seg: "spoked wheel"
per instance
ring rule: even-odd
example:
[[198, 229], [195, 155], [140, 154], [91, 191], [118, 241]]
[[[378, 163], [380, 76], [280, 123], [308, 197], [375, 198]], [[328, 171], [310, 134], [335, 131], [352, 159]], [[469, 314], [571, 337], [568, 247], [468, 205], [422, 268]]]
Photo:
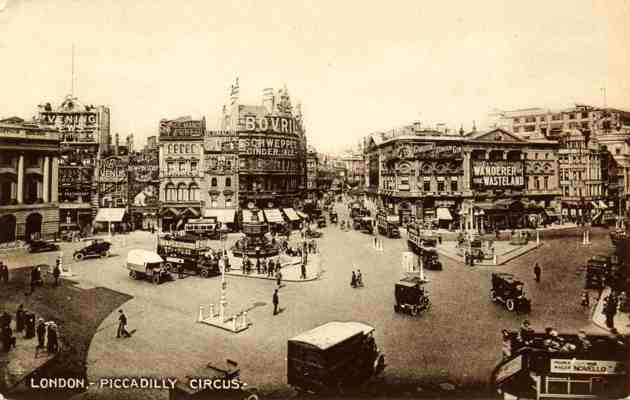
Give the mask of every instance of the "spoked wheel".
[[416, 316], [418, 313], [418, 308], [415, 304], [414, 306], [412, 306], [410, 310], [410, 314], [413, 316]]
[[156, 284], [156, 285], [160, 283], [160, 275], [158, 274], [154, 274], [152, 278], [153, 283]]
[[135, 272], [137, 271], [132, 270], [130, 271], [129, 272], [129, 276], [133, 279], [137, 279], [138, 277], [137, 273]]
[[490, 299], [494, 302], [498, 301], [497, 300], [496, 293], [494, 290], [491, 290], [490, 293]]
[[172, 264], [170, 263], [166, 263], [165, 262], [164, 267], [168, 272], [172, 272], [173, 268]]
[[74, 257], [76, 260], [81, 261], [84, 257], [85, 256], [81, 253], [77, 253]]
[[515, 310], [515, 303], [514, 299], [507, 299], [506, 302], [506, 306], [507, 310], [512, 312], [513, 311]]
[[202, 269], [200, 275], [204, 278], [208, 278], [210, 274], [208, 269]]

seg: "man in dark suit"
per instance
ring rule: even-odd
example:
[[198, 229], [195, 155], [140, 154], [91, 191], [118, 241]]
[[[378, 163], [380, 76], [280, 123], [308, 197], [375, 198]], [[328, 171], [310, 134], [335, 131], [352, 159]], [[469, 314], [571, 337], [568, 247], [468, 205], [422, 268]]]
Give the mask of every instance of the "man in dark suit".
[[117, 333], [117, 338], [119, 338], [122, 336], [129, 337], [131, 336], [127, 330], [126, 328], [127, 322], [127, 318], [122, 309], [120, 309], [119, 312], [119, 323]]
[[276, 289], [274, 290], [273, 299], [273, 304], [274, 308], [273, 315], [276, 315], [278, 312], [279, 299], [278, 294], [278, 289]]

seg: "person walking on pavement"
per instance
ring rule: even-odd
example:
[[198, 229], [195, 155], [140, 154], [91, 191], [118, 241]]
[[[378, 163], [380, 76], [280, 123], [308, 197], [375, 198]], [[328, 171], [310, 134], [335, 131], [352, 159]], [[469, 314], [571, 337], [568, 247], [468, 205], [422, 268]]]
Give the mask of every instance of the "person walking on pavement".
[[304, 261], [301, 265], [301, 279], [306, 279], [306, 264]]
[[356, 288], [357, 286], [357, 278], [355, 272], [356, 271], [352, 271], [351, 283], [351, 287]]
[[4, 262], [0, 261], [0, 279], [6, 284], [8, 284], [9, 278], [9, 272], [8, 267]]
[[590, 307], [590, 297], [588, 291], [584, 290], [581, 295], [581, 306], [584, 308], [589, 309]]
[[610, 329], [614, 329], [614, 318], [617, 312], [617, 305], [616, 297], [612, 293], [606, 297], [604, 304], [603, 312], [606, 318], [606, 326]]
[[538, 263], [536, 263], [534, 267], [534, 271], [535, 279], [536, 282], [540, 282], [541, 274], [542, 271]]
[[281, 270], [280, 272], [279, 268], [276, 274], [277, 286], [280, 287], [281, 287], [282, 275]]
[[47, 334], [47, 349], [48, 353], [57, 353], [58, 351], [58, 336], [57, 327], [55, 323], [53, 322], [48, 325]]
[[126, 337], [130, 337], [131, 336], [129, 332], [128, 332], [126, 328], [127, 324], [127, 318], [122, 309], [120, 309], [119, 312], [119, 323], [116, 337], [119, 338], [122, 336]]
[[272, 300], [274, 308], [273, 314], [274, 316], [277, 315], [278, 311], [279, 299], [278, 293], [278, 289], [275, 289], [274, 292]]

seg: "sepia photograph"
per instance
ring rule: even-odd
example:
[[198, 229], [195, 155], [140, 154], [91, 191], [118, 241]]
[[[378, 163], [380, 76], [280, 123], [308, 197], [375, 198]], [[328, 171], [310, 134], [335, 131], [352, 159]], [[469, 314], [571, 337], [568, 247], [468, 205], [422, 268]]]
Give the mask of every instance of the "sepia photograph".
[[428, 399], [551, 400], [630, 399], [630, 59], [630, 0], [480, 1], [185, 0], [0, 0], [0, 400], [167, 400]]

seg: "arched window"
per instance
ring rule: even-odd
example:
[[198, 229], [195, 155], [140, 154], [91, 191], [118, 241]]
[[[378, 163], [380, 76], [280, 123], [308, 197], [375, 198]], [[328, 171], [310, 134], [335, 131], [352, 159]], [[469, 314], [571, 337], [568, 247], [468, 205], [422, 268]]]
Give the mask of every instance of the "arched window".
[[185, 184], [184, 183], [180, 183], [178, 186], [177, 195], [177, 201], [188, 201], [188, 190]]
[[231, 179], [230, 177], [226, 177], [225, 184], [226, 187], [231, 187]]
[[185, 146], [184, 144], [180, 144], [180, 153], [184, 153], [185, 151]]
[[199, 198], [198, 194], [199, 192], [199, 188], [196, 183], [192, 183], [189, 188], [189, 200], [192, 201], [197, 201]]
[[178, 145], [176, 144], [174, 145], [173, 146], [174, 153], [178, 153]]
[[165, 197], [166, 201], [175, 201], [176, 199], [176, 192], [175, 188], [173, 184], [167, 184], [165, 188]]
[[171, 154], [169, 153], [172, 153], [172, 146], [170, 143], [167, 148], [167, 150], [168, 148], [167, 153]]
[[197, 146], [196, 144], [192, 144], [192, 152], [195, 153], [197, 152]]
[[186, 144], [186, 153], [190, 153], [190, 144]]

